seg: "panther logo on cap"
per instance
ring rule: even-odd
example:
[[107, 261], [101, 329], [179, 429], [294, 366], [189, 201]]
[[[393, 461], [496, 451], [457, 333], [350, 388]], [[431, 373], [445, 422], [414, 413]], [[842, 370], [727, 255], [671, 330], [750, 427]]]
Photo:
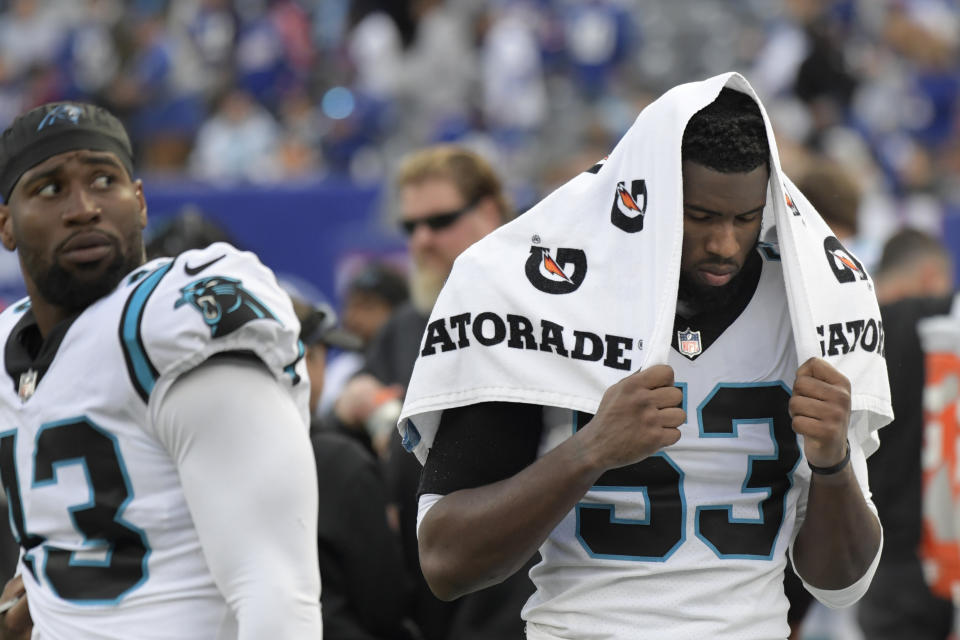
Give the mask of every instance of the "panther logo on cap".
[[62, 104], [56, 106], [48, 112], [40, 122], [37, 127], [38, 132], [47, 127], [59, 122], [71, 123], [75, 125], [79, 123], [80, 118], [83, 114], [82, 108], [77, 105], [71, 104]]

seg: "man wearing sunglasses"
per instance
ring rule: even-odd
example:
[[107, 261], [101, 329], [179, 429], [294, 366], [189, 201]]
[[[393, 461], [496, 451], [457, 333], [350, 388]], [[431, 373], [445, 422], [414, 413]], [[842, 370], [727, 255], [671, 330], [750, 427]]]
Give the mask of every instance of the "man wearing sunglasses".
[[[413, 153], [402, 160], [396, 174], [395, 185], [400, 231], [406, 236], [410, 260], [409, 274], [410, 300], [398, 306], [370, 345], [364, 372], [370, 375], [359, 375], [346, 385], [335, 405], [334, 414], [346, 427], [362, 427], [376, 407], [372, 397], [386, 397], [383, 385], [396, 385], [404, 389], [412, 372], [428, 317], [457, 256], [468, 247], [512, 217], [512, 212], [498, 177], [487, 161], [470, 150], [452, 145], [436, 145]], [[389, 435], [393, 435], [393, 424], [389, 424]]]
[[400, 231], [406, 236], [410, 259], [409, 283], [411, 299], [398, 307], [369, 347], [365, 372], [349, 381], [335, 406], [335, 414], [347, 427], [367, 428], [375, 444], [386, 459], [386, 474], [391, 498], [398, 508], [405, 561], [416, 581], [414, 615], [426, 640], [444, 640], [448, 638], [491, 637], [508, 640], [524, 638], [519, 610], [534, 588], [523, 572], [509, 582], [450, 604], [439, 601], [429, 590], [420, 572], [415, 532], [416, 510], [416, 490], [420, 472], [419, 463], [402, 449], [393, 419], [372, 419], [379, 398], [396, 397], [384, 392], [390, 384], [404, 390], [410, 378], [430, 312], [457, 256], [468, 247], [513, 217], [500, 181], [490, 164], [472, 151], [453, 145], [438, 145], [415, 152], [403, 159], [394, 178]]
[[[407, 236], [412, 265], [411, 284], [413, 306], [423, 317], [424, 325], [457, 256], [468, 247], [511, 217], [499, 180], [489, 165], [481, 158], [468, 150], [451, 146], [439, 146], [426, 149], [408, 156], [400, 167], [396, 180], [401, 231]], [[408, 363], [412, 371], [413, 358]]]

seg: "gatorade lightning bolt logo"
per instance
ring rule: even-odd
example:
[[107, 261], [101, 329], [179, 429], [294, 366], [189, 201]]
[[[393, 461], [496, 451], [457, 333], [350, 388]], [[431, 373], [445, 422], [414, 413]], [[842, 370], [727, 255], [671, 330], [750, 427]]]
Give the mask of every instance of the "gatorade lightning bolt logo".
[[545, 250], [543, 253], [543, 263], [545, 270], [571, 283], [573, 282], [563, 271], [556, 262], [549, 254], [549, 250]]
[[835, 236], [827, 236], [824, 241], [824, 248], [827, 261], [839, 283], [847, 283], [869, 279], [862, 265], [852, 254], [847, 251]]
[[784, 186], [784, 192], [785, 202], [788, 207], [792, 212], [793, 216], [800, 216], [801, 214], [799, 210], [786, 188]]
[[530, 253], [525, 264], [525, 272], [528, 279], [535, 288], [546, 293], [555, 294], [564, 294], [573, 292], [581, 285], [585, 277], [587, 269], [587, 261], [585, 253], [581, 249], [559, 248], [556, 253], [556, 260], [550, 255], [550, 248], [531, 246]]
[[625, 181], [618, 182], [611, 210], [611, 221], [613, 225], [628, 233], [634, 233], [642, 230], [647, 204], [647, 192], [645, 180], [631, 180], [629, 190]]

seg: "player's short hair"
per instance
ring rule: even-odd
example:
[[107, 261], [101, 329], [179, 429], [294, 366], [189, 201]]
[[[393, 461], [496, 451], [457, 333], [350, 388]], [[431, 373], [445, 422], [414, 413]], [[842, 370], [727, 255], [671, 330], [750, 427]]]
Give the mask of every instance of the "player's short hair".
[[877, 271], [877, 277], [886, 275], [901, 269], [909, 269], [922, 260], [933, 258], [941, 260], [948, 265], [952, 263], [952, 257], [946, 246], [937, 238], [923, 231], [913, 228], [904, 228], [893, 235], [885, 242]]
[[683, 134], [681, 151], [683, 160], [693, 162], [722, 173], [746, 173], [762, 165], [769, 167], [769, 145], [762, 115], [756, 102], [747, 94], [724, 87], [716, 100], [699, 111], [690, 119]]
[[504, 192], [501, 181], [492, 167], [482, 156], [461, 146], [444, 144], [428, 147], [412, 153], [403, 159], [396, 173], [395, 184], [398, 191], [407, 185], [416, 184], [429, 179], [446, 179], [453, 183], [466, 203], [478, 202], [481, 198], [490, 197], [496, 205], [504, 223], [513, 218], [513, 211]]
[[68, 151], [81, 150], [103, 151], [113, 153], [126, 169], [128, 175], [133, 176], [132, 147], [126, 131], [118, 119], [106, 109], [95, 105], [76, 102], [52, 102], [37, 107], [17, 117], [0, 137], [0, 192], [5, 202], [9, 202], [10, 195], [21, 176], [33, 167], [54, 156]]

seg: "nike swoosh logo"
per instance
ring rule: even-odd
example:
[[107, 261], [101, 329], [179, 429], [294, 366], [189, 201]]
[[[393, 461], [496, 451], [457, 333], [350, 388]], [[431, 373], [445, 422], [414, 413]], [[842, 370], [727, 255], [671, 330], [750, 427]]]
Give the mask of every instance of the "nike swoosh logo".
[[198, 274], [217, 262], [227, 256], [224, 254], [210, 261], [194, 267], [184, 264], [184, 270], [187, 275], [193, 276]]

